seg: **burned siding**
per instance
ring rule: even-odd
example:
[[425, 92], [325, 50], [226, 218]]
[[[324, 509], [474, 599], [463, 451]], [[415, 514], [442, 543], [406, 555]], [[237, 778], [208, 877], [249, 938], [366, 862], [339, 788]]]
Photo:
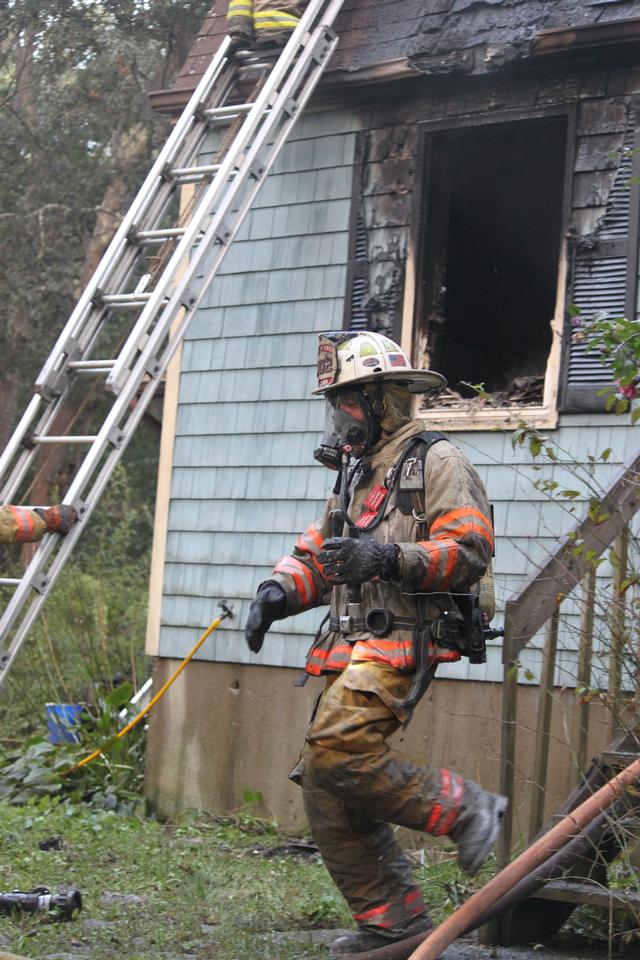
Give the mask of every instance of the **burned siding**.
[[354, 261], [351, 274], [353, 286], [347, 305], [346, 325], [352, 328], [366, 327], [386, 334], [396, 339], [400, 339], [405, 268], [409, 229], [411, 221], [412, 191], [415, 178], [416, 128], [404, 125], [363, 132], [358, 136], [354, 185], [352, 232], [352, 247]]
[[[569, 253], [579, 256], [619, 256], [618, 283], [622, 274], [622, 308], [631, 309], [635, 296], [636, 274], [634, 250], [637, 242], [629, 227], [638, 191], [630, 182], [630, 167], [636, 127], [635, 96], [640, 87], [640, 71], [631, 68], [614, 71], [577, 71], [539, 78], [439, 82], [427, 81], [396, 85], [397, 93], [391, 102], [374, 93], [363, 111], [354, 202], [358, 211], [351, 228], [357, 227], [360, 258], [358, 272], [358, 323], [398, 336], [400, 330], [408, 246], [424, 242], [423, 158], [420, 151], [425, 131], [462, 128], [485, 122], [491, 124], [565, 114], [568, 120], [567, 154], [570, 167], [566, 189], [564, 223], [570, 239]], [[572, 377], [583, 397], [577, 409], [597, 409], [601, 401], [593, 406], [594, 390], [581, 388], [581, 363], [573, 363]], [[596, 309], [611, 275], [606, 270], [591, 291], [593, 303], [580, 303], [586, 313]], [[609, 378], [591, 364], [583, 383], [600, 385]], [[569, 375], [570, 329], [566, 330], [564, 375]], [[415, 340], [424, 347], [423, 363], [429, 363], [429, 350], [419, 336]], [[611, 311], [620, 311], [619, 296], [611, 301]], [[566, 299], [571, 303], [575, 297], [571, 286]], [[575, 282], [575, 269], [568, 278]]]

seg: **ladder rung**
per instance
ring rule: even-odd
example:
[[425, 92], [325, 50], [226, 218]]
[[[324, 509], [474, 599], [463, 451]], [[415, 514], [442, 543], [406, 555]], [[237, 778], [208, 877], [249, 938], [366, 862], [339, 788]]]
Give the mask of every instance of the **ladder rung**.
[[187, 229], [181, 226], [180, 228], [170, 228], [162, 229], [142, 230], [134, 232], [132, 237], [137, 240], [155, 242], [182, 237]]
[[13, 578], [0, 578], [0, 586], [17, 586], [22, 582], [21, 579]]
[[237, 69], [239, 73], [245, 73], [254, 72], [258, 69], [270, 69], [273, 67], [275, 57], [262, 53], [259, 58], [253, 60], [249, 59], [238, 64], [238, 68]]
[[97, 436], [84, 435], [70, 436], [39, 436], [37, 435], [30, 438], [30, 442], [34, 444], [44, 445], [65, 444], [92, 444], [97, 438]]
[[207, 165], [188, 167], [178, 167], [170, 169], [169, 174], [173, 178], [182, 182], [196, 181], [210, 175], [217, 173], [222, 164], [211, 164]]
[[214, 119], [220, 117], [228, 118], [243, 113], [248, 113], [254, 107], [254, 101], [242, 104], [232, 105], [218, 107], [206, 108], [201, 113], [208, 118]]
[[68, 368], [80, 371], [97, 372], [107, 371], [113, 367], [116, 361], [112, 359], [106, 359], [104, 360], [90, 360], [72, 361], [68, 363]]
[[100, 298], [102, 303], [114, 306], [124, 306], [144, 304], [150, 300], [152, 293], [141, 293], [116, 294], [108, 295], [103, 294]]

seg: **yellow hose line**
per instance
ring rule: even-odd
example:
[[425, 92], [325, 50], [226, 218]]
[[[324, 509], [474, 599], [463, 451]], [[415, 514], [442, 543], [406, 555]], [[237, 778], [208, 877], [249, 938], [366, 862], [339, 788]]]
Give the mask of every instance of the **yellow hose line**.
[[104, 742], [100, 747], [71, 767], [61, 773], [61, 777], [65, 777], [86, 765], [99, 756], [110, 746], [115, 742], [121, 739], [144, 718], [165, 693], [182, 672], [202, 645], [211, 634], [221, 623], [225, 618], [225, 614], [212, 622], [172, 675], [150, 701], [145, 708], [138, 713], [124, 728]]

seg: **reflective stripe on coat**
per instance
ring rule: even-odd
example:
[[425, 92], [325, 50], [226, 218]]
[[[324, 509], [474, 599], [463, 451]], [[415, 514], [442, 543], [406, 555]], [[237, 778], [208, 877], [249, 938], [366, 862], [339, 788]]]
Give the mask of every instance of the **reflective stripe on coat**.
[[10, 505], [0, 507], [0, 543], [7, 545], [22, 542], [32, 542], [40, 540], [46, 531], [46, 525], [43, 519], [32, 509]]

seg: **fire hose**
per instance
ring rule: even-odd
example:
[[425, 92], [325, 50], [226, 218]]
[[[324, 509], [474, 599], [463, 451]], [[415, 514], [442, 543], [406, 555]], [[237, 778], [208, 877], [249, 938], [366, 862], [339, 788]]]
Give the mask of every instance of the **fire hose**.
[[[620, 799], [626, 787], [637, 784], [640, 780], [640, 759], [637, 759], [588, 798], [481, 888], [443, 923], [426, 936], [420, 935], [374, 950], [350, 955], [350, 960], [436, 960], [453, 941], [529, 895], [548, 878], [545, 874], [557, 867], [567, 846], [582, 840], [581, 833], [589, 830], [594, 820], [599, 820], [612, 804]], [[544, 864], [544, 876], [536, 876], [534, 872]]]

